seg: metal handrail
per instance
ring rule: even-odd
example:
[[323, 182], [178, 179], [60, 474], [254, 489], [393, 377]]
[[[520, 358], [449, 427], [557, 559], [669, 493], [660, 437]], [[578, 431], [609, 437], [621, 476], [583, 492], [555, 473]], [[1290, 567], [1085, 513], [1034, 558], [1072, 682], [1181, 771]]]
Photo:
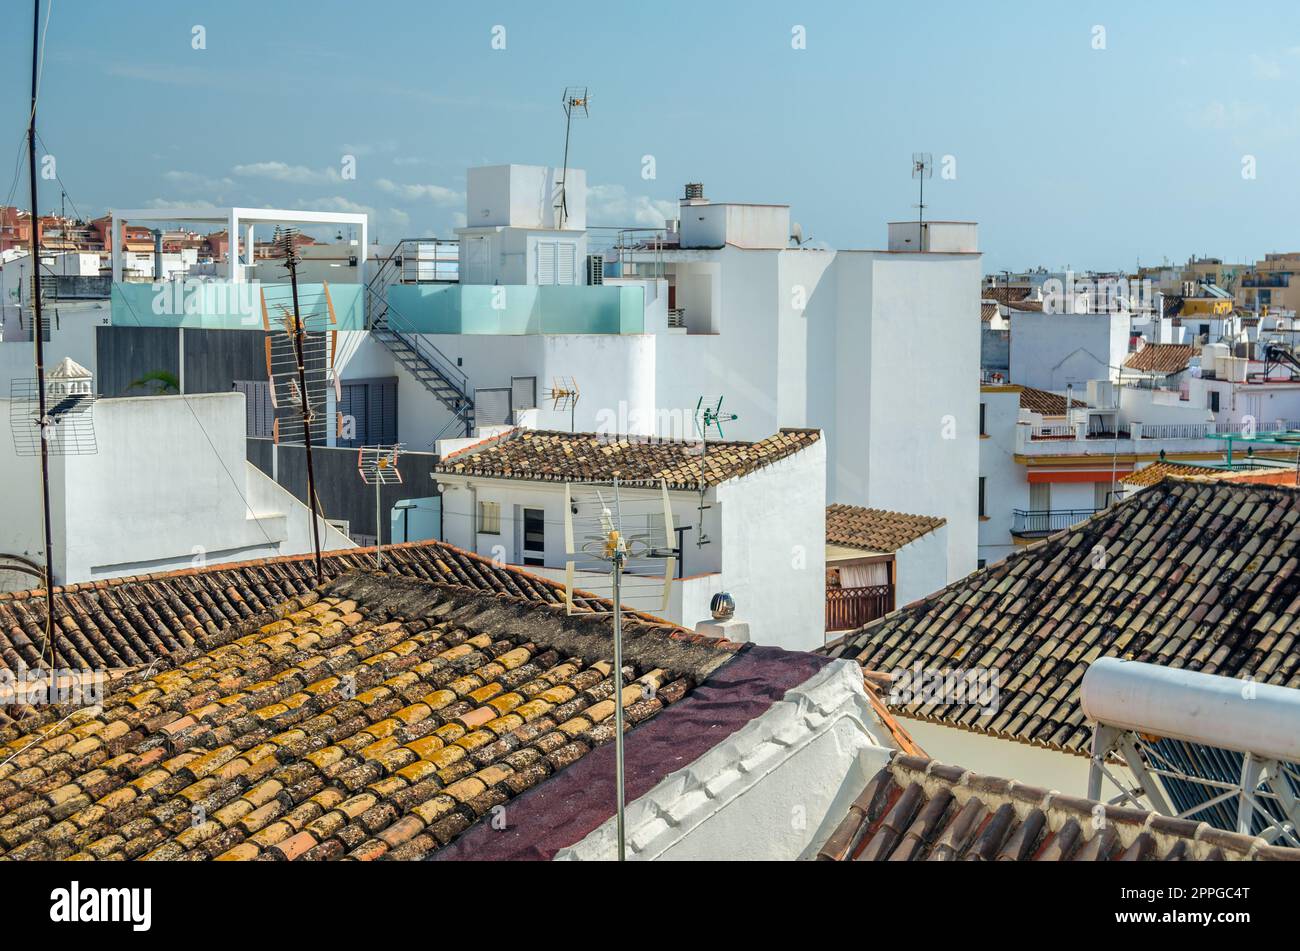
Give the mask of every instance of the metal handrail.
[[1095, 514], [1099, 509], [1031, 510], [1013, 509], [1011, 534], [1046, 534], [1066, 529]]

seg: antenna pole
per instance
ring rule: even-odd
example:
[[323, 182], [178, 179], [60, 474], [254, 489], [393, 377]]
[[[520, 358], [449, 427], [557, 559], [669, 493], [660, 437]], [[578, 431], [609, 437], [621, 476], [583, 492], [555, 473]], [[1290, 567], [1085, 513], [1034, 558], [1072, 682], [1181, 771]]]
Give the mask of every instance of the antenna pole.
[[[617, 851], [618, 862], [625, 861], [624, 717], [623, 702], [621, 598], [621, 575], [624, 557], [621, 534], [614, 549], [612, 563], [612, 572], [614, 615], [614, 663], [613, 678], [615, 710], [616, 800]], [[614, 476], [614, 489], [617, 524], [621, 525], [621, 519], [618, 515], [619, 509], [618, 477]]]
[[572, 109], [569, 97], [566, 90], [564, 106], [566, 117], [566, 128], [564, 154], [560, 187], [561, 197], [559, 228], [563, 229], [567, 213], [567, 165], [569, 152]]
[[[304, 439], [306, 456], [308, 503], [311, 515], [316, 584], [322, 584], [323, 576], [317, 502], [314, 476], [311, 427], [313, 422], [307, 389], [304, 350], [304, 327], [300, 312], [296, 265], [295, 234], [291, 231], [286, 233], [286, 262], [290, 276], [294, 314], [294, 342], [298, 379], [304, 424]], [[231, 235], [232, 242], [236, 241], [236, 236]]]
[[43, 340], [42, 298], [38, 233], [39, 221], [37, 208], [38, 187], [36, 151], [36, 117], [38, 90], [38, 71], [40, 0], [34, 0], [31, 100], [31, 108], [28, 131], [30, 188], [31, 205], [30, 254], [32, 269], [33, 306], [35, 315], [33, 330], [40, 437], [40, 456], [44, 529], [46, 609], [45, 639], [51, 655], [51, 668], [54, 660], [54, 587], [50, 499], [48, 439], [53, 436], [52, 423], [47, 417]]
[[375, 487], [376, 527], [376, 551], [377, 567], [382, 568], [383, 564], [382, 547], [382, 528], [381, 517], [382, 511], [381, 494], [382, 484], [381, 480], [376, 480]]

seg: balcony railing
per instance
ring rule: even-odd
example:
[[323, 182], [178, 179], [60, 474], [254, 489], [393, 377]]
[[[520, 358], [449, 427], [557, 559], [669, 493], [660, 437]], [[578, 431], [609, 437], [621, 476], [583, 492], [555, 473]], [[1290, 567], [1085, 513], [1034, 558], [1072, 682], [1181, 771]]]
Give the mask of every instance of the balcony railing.
[[854, 630], [887, 614], [894, 606], [894, 585], [888, 584], [862, 587], [842, 588], [826, 588], [825, 631], [843, 631]]
[[1100, 510], [1094, 509], [1035, 510], [1023, 510], [1017, 509], [1013, 511], [1011, 534], [1016, 537], [1031, 538], [1043, 537], [1068, 528], [1086, 519]]

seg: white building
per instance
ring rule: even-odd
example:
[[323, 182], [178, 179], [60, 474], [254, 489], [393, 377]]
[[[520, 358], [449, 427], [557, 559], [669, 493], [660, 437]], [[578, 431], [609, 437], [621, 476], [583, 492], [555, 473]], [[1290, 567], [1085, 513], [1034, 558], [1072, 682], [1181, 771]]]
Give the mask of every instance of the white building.
[[[51, 515], [56, 582], [67, 584], [230, 561], [311, 552], [311, 518], [305, 506], [245, 459], [245, 408], [242, 394], [222, 394], [101, 399], [84, 411], [92, 416], [93, 438], [79, 432], [81, 452], [64, 454], [56, 436], [50, 462]], [[33, 455], [18, 455], [12, 423], [25, 417], [28, 409], [6, 400], [0, 414], [0, 472], [6, 487], [0, 521], [6, 528], [4, 552], [43, 564], [44, 554], [39, 459]], [[352, 543], [322, 520], [322, 548], [350, 547]]]
[[[710, 442], [703, 464], [698, 442], [641, 439], [593, 434], [515, 429], [459, 449], [444, 443], [435, 473], [442, 490], [443, 539], [480, 555], [563, 580], [566, 561], [578, 562], [577, 588], [608, 595], [609, 577], [595, 571], [594, 559], [566, 555], [565, 484], [572, 484], [571, 505], [585, 484], [609, 482], [618, 473], [629, 510], [656, 511], [661, 478], [667, 485], [674, 527], [678, 577], [671, 586], [667, 608], [663, 607], [663, 584], [647, 577], [628, 577], [624, 595], [629, 606], [690, 627], [710, 618], [710, 598], [724, 590], [737, 602], [736, 620], [748, 625], [748, 640], [804, 651], [823, 644], [825, 537], [825, 443], [817, 431], [785, 430], [756, 443]], [[747, 635], [730, 629], [726, 636], [737, 641]]]

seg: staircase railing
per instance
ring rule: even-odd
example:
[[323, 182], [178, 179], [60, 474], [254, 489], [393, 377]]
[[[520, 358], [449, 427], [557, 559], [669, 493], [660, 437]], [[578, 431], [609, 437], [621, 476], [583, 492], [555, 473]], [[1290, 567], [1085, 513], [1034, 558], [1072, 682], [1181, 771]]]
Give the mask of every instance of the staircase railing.
[[404, 348], [437, 376], [446, 389], [453, 392], [452, 397], [426, 384], [426, 388], [464, 422], [468, 433], [472, 425], [473, 401], [469, 388], [467, 375], [443, 352], [424, 337], [409, 320], [390, 304], [386, 291], [401, 277], [401, 262], [408, 246], [429, 239], [403, 239], [396, 244], [392, 252], [380, 262], [375, 274], [366, 285], [367, 298], [368, 328], [391, 349]]

